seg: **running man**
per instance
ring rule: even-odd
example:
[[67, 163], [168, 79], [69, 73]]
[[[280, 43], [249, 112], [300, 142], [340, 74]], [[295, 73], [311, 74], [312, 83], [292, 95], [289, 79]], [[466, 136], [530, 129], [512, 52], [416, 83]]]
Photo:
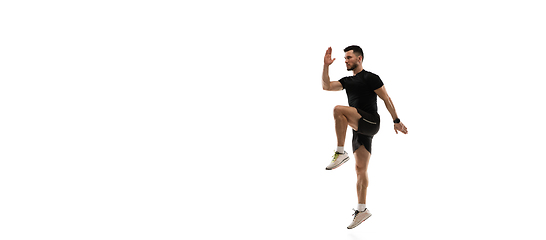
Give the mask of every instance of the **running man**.
[[337, 148], [331, 162], [326, 168], [326, 170], [333, 170], [349, 160], [349, 155], [344, 149], [346, 133], [349, 125], [353, 130], [352, 146], [356, 164], [358, 206], [353, 215], [354, 217], [352, 223], [346, 228], [351, 229], [356, 227], [372, 215], [366, 207], [366, 196], [368, 184], [367, 168], [371, 154], [371, 148], [373, 136], [379, 131], [380, 125], [380, 117], [377, 111], [377, 95], [383, 100], [394, 122], [394, 129], [396, 133], [400, 132], [407, 134], [407, 129], [398, 117], [395, 108], [391, 99], [388, 95], [384, 85], [379, 76], [363, 69], [362, 62], [364, 57], [362, 49], [359, 46], [353, 45], [344, 49], [345, 55], [345, 63], [348, 71], [353, 71], [353, 76], [343, 78], [338, 81], [330, 81], [329, 72], [329, 67], [336, 58], [332, 59], [332, 47], [328, 48], [325, 55], [322, 82], [323, 89], [327, 91], [339, 91], [345, 89], [348, 97], [349, 106], [335, 106], [334, 111], [335, 127], [337, 138]]

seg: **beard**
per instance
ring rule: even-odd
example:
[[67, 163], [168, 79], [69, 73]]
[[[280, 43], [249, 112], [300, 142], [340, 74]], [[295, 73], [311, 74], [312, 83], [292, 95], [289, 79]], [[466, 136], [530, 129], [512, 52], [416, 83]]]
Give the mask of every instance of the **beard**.
[[351, 67], [351, 65], [347, 65], [347, 71], [351, 71], [355, 69], [356, 67], [356, 65], [352, 65]]

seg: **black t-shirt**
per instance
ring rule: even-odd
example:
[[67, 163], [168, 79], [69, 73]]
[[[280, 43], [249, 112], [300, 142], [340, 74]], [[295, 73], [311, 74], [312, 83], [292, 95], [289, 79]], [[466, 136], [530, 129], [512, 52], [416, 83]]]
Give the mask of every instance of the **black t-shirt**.
[[343, 87], [346, 91], [348, 98], [349, 106], [357, 108], [369, 113], [377, 113], [377, 94], [373, 91], [380, 88], [384, 85], [382, 81], [379, 76], [373, 73], [364, 70], [353, 76], [345, 77], [339, 80]]

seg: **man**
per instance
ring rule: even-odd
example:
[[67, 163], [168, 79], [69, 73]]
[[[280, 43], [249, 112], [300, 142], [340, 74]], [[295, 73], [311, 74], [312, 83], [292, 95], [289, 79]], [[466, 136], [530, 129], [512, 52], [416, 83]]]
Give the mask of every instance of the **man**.
[[335, 127], [337, 138], [337, 148], [331, 162], [326, 168], [326, 170], [333, 170], [349, 160], [349, 155], [344, 149], [347, 127], [350, 126], [353, 130], [352, 146], [356, 164], [358, 205], [355, 211], [353, 220], [348, 229], [354, 228], [371, 216], [370, 212], [366, 207], [366, 196], [368, 184], [367, 168], [371, 154], [371, 145], [373, 137], [379, 130], [380, 121], [380, 117], [377, 111], [377, 95], [381, 98], [392, 117], [394, 124], [394, 130], [398, 135], [398, 131], [407, 134], [407, 129], [398, 117], [392, 101], [388, 95], [382, 81], [378, 75], [364, 70], [362, 66], [363, 57], [363, 51], [359, 46], [353, 45], [344, 49], [345, 55], [345, 63], [348, 71], [353, 71], [353, 76], [343, 78], [338, 81], [330, 81], [329, 74], [329, 67], [336, 58], [332, 59], [332, 47], [328, 48], [325, 55], [322, 82], [323, 89], [327, 91], [339, 91], [345, 89], [348, 97], [349, 106], [335, 106], [334, 111]]

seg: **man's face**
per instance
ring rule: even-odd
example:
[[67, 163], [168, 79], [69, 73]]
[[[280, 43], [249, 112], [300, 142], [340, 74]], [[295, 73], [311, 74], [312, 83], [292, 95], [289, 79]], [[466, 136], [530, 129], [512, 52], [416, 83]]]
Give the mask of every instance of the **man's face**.
[[357, 57], [352, 50], [345, 52], [345, 62], [348, 71], [354, 70], [359, 64], [359, 57]]

